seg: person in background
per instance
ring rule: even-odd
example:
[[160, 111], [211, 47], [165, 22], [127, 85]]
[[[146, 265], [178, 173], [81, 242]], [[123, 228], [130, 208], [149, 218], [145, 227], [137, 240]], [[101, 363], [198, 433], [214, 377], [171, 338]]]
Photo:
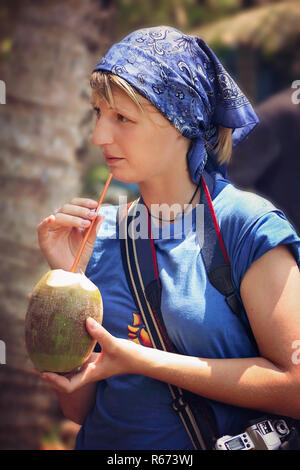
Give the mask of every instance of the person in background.
[[300, 200], [300, 104], [293, 101], [292, 96], [296, 91], [292, 88], [288, 88], [270, 97], [257, 106], [255, 110], [260, 120], [259, 124], [244, 142], [233, 150], [231, 159], [228, 168], [228, 176], [232, 183], [242, 189], [251, 189], [270, 200], [283, 211], [300, 235], [300, 212], [299, 208]]

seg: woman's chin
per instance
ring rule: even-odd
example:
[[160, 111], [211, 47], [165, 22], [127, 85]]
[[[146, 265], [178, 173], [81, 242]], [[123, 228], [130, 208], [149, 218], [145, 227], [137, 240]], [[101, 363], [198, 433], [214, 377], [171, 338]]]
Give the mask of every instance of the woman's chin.
[[120, 172], [111, 170], [111, 173], [114, 179], [117, 181], [128, 184], [138, 184], [137, 178], [129, 177], [131, 176], [126, 176]]

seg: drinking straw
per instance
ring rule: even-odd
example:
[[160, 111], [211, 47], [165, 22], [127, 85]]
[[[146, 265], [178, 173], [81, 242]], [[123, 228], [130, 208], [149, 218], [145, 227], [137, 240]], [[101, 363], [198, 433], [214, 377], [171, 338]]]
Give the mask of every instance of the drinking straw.
[[[95, 217], [91, 222], [91, 223], [89, 227], [86, 231], [85, 235], [82, 241], [77, 254], [75, 260], [71, 269], [71, 272], [75, 272], [76, 269], [81, 256], [89, 236], [96, 219]], [[99, 209], [102, 204], [103, 201], [108, 188], [112, 178], [112, 174], [109, 174], [99, 200], [96, 210], [97, 213]]]

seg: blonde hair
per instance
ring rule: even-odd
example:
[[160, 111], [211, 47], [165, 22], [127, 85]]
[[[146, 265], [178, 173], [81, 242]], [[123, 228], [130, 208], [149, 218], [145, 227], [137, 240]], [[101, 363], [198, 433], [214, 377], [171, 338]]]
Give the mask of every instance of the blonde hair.
[[218, 136], [215, 144], [213, 148], [213, 151], [217, 154], [218, 162], [221, 164], [228, 162], [229, 162], [232, 154], [232, 129], [230, 128], [226, 128], [220, 125], [219, 124], [218, 131]]
[[[143, 107], [155, 108], [156, 111], [159, 112], [152, 103], [148, 104], [146, 99], [139, 94], [134, 87], [130, 85], [127, 81], [113, 74], [100, 71], [92, 72], [90, 79], [90, 85], [93, 91], [100, 95], [102, 95], [112, 108], [114, 105], [114, 101], [110, 82], [118, 87], [128, 95], [143, 113], [144, 111]], [[207, 147], [210, 147], [216, 155], [220, 164], [227, 162], [230, 160], [232, 153], [232, 128], [226, 128], [220, 125], [218, 128], [218, 136], [213, 148], [207, 141], [206, 143]]]

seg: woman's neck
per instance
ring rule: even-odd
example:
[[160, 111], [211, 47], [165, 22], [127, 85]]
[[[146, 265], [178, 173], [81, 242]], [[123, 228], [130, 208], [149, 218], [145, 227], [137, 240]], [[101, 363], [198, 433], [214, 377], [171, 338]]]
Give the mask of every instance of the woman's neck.
[[173, 222], [184, 214], [189, 212], [199, 203], [200, 189], [191, 179], [187, 170], [186, 174], [171, 177], [169, 173], [166, 178], [161, 177], [161, 178], [156, 177], [152, 180], [139, 183], [140, 192], [144, 202], [154, 219]]

